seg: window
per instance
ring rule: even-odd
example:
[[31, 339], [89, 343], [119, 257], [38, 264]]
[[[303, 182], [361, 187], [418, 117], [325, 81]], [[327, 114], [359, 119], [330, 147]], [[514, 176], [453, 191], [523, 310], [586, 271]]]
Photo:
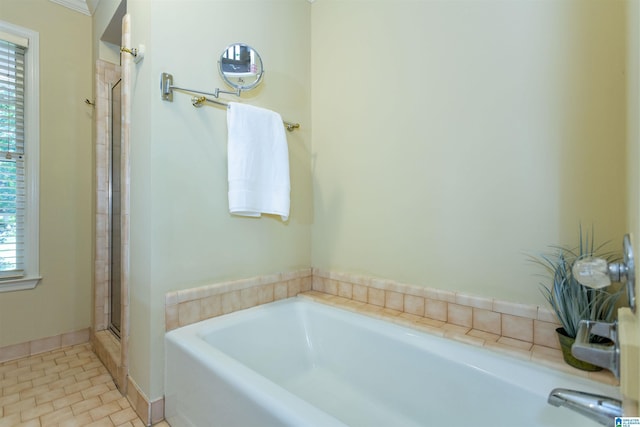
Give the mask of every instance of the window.
[[24, 28], [0, 21], [0, 292], [34, 288], [39, 281], [38, 240], [39, 133], [38, 42], [38, 33]]

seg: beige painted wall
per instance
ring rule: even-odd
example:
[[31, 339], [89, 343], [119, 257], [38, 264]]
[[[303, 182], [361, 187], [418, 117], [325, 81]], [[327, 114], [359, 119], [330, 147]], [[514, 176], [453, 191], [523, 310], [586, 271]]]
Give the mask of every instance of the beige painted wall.
[[[300, 0], [272, 1], [170, 1], [154, 2], [129, 0], [127, 8], [132, 18], [132, 44], [146, 44], [147, 52], [144, 60], [134, 67], [131, 128], [131, 303], [130, 374], [151, 400], [163, 396], [163, 374], [164, 295], [167, 291], [193, 287], [234, 278], [249, 277], [310, 266], [310, 233], [312, 193], [310, 162], [310, 61], [309, 2]], [[162, 72], [173, 73], [175, 85], [209, 91], [224, 85], [217, 73], [217, 59], [227, 45], [240, 41], [250, 44], [258, 50], [265, 64], [264, 83], [257, 89], [242, 96], [244, 102], [278, 111], [285, 119], [300, 122], [303, 128], [288, 135], [292, 183], [290, 220], [286, 223], [271, 215], [258, 219], [235, 217], [228, 214], [226, 151], [226, 112], [222, 108], [206, 106], [198, 109], [192, 107], [189, 95], [175, 93], [173, 104], [160, 100], [159, 77]]]
[[[627, 173], [628, 189], [627, 193], [628, 205], [628, 229], [632, 234], [632, 242], [637, 260], [640, 250], [640, 124], [638, 118], [640, 114], [640, 2], [634, 0], [627, 3], [627, 133]], [[623, 364], [621, 377], [623, 392], [630, 390], [640, 390], [640, 360], [630, 362], [631, 366], [639, 366], [634, 370]], [[640, 317], [636, 314], [634, 319], [638, 329], [640, 329]], [[640, 277], [640, 268], [636, 260], [636, 277]], [[640, 346], [640, 337], [635, 336], [635, 347]], [[638, 280], [636, 280], [636, 295], [638, 295]], [[623, 357], [630, 358], [631, 354], [624, 354]], [[630, 373], [623, 370], [629, 368]]]
[[[148, 56], [135, 68], [132, 119], [131, 374], [151, 400], [163, 395], [163, 304], [166, 291], [309, 266], [370, 274], [403, 281], [522, 302], [539, 302], [537, 281], [522, 255], [555, 243], [572, 243], [578, 223], [595, 224], [600, 237], [613, 239], [616, 248], [626, 228], [625, 113], [625, 2], [571, 1], [381, 1], [364, 3], [356, 1], [206, 1], [156, 2], [130, 0], [134, 45], [145, 43]], [[44, 0], [0, 0], [0, 18], [40, 31], [43, 67], [42, 133], [41, 270], [45, 280], [36, 290], [0, 295], [0, 346], [83, 328], [90, 324], [91, 241], [91, 111], [82, 101], [93, 93], [91, 19]], [[226, 127], [224, 110], [214, 107], [192, 108], [187, 95], [177, 94], [173, 104], [159, 101], [158, 76], [162, 71], [173, 72], [177, 84], [205, 89], [223, 85], [215, 70], [218, 53], [233, 41], [249, 42], [262, 53], [266, 66], [265, 84], [243, 97], [244, 101], [279, 111], [287, 119], [301, 122], [303, 128], [289, 135], [293, 187], [291, 220], [285, 224], [274, 218], [250, 219], [230, 217], [226, 209]], [[241, 22], [216, 18], [243, 15]], [[311, 116], [315, 125], [311, 150]]]
[[527, 264], [525, 253], [535, 253], [551, 245], [576, 243], [579, 222], [588, 227], [594, 224], [599, 241], [612, 240], [612, 249], [619, 249], [627, 227], [625, 143], [626, 108], [625, 81], [626, 31], [625, 2], [601, 2], [596, 0], [476, 1], [319, 1], [312, 6], [312, 80], [314, 209], [312, 266], [321, 268], [361, 273], [405, 282], [524, 303], [542, 303], [535, 268]]
[[93, 33], [92, 37], [93, 43], [94, 62], [98, 59], [120, 65], [120, 59], [119, 42], [117, 45], [100, 40], [113, 18], [116, 11], [122, 0], [100, 0], [92, 16], [93, 22]]
[[91, 317], [92, 237], [92, 109], [84, 103], [85, 98], [92, 98], [93, 86], [91, 28], [91, 18], [45, 0], [0, 0], [0, 19], [38, 31], [40, 36], [40, 270], [43, 279], [36, 289], [0, 294], [0, 347], [73, 331], [89, 327]]
[[[188, 1], [188, 7], [176, 7], [175, 2], [130, 1], [134, 44], [145, 43], [149, 54], [135, 70], [132, 127], [132, 215], [131, 374], [152, 400], [162, 394], [162, 305], [165, 291], [309, 265], [391, 278], [406, 282], [526, 303], [542, 303], [534, 270], [524, 256], [555, 244], [575, 244], [578, 224], [595, 225], [600, 240], [612, 239], [612, 248], [617, 248], [626, 229], [625, 96], [626, 31], [624, 2], [604, 4], [594, 0], [501, 2], [381, 1], [372, 2], [319, 0], [310, 6], [305, 1], [263, 2]], [[220, 48], [238, 39], [254, 45], [264, 55], [267, 72], [264, 86], [245, 97], [246, 101], [280, 111], [285, 118], [302, 121], [303, 129], [289, 136], [293, 173], [292, 221], [285, 225], [270, 217], [251, 221], [226, 214], [225, 112], [211, 106], [194, 111], [185, 95], [177, 94], [173, 105], [159, 100], [157, 78], [162, 71], [173, 72], [176, 85], [207, 89], [221, 85], [214, 66]], [[304, 47], [311, 43], [311, 80], [307, 54], [290, 55], [289, 46]], [[244, 16], [242, 24], [216, 19], [216, 25], [206, 25], [213, 16]], [[309, 104], [313, 113], [313, 151], [310, 147]], [[241, 14], [237, 8], [253, 8]]]

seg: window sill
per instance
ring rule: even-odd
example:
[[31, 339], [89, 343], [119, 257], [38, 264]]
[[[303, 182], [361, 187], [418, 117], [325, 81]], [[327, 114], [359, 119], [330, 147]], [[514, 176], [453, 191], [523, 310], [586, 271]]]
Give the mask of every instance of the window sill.
[[17, 291], [24, 290], [34, 289], [38, 284], [42, 277], [37, 277], [28, 277], [16, 279], [8, 279], [0, 282], [0, 293], [5, 292]]

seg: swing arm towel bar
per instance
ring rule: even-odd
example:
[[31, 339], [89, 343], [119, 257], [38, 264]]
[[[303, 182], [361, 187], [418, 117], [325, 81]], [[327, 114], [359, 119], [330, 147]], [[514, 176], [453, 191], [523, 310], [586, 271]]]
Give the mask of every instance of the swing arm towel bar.
[[[161, 96], [162, 100], [173, 102], [173, 91], [175, 90], [195, 95], [202, 95], [192, 97], [192, 105], [195, 107], [200, 107], [206, 102], [214, 104], [228, 108], [229, 104], [220, 100], [208, 98], [206, 95], [213, 96], [214, 98], [218, 98], [220, 93], [233, 94], [239, 97], [240, 93], [240, 90], [234, 92], [221, 90], [217, 87], [214, 92], [206, 92], [195, 90], [178, 87], [173, 85], [173, 76], [168, 73], [162, 73], [161, 78]], [[282, 120], [287, 130], [291, 132], [296, 129], [300, 128], [300, 124]]]

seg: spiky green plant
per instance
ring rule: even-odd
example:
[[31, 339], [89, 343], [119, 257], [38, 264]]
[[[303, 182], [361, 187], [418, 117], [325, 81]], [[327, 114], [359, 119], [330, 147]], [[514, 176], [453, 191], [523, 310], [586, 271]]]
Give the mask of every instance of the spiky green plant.
[[543, 266], [547, 272], [547, 283], [540, 283], [542, 293], [556, 314], [567, 335], [575, 338], [580, 320], [584, 319], [611, 322], [615, 319], [616, 311], [616, 304], [622, 293], [621, 287], [615, 284], [603, 289], [594, 289], [581, 285], [573, 276], [572, 267], [577, 260], [590, 257], [599, 257], [611, 262], [617, 258], [615, 253], [603, 250], [607, 243], [596, 246], [593, 229], [585, 234], [580, 226], [580, 239], [578, 248], [553, 246], [553, 252], [535, 257], [531, 257], [533, 261]]

